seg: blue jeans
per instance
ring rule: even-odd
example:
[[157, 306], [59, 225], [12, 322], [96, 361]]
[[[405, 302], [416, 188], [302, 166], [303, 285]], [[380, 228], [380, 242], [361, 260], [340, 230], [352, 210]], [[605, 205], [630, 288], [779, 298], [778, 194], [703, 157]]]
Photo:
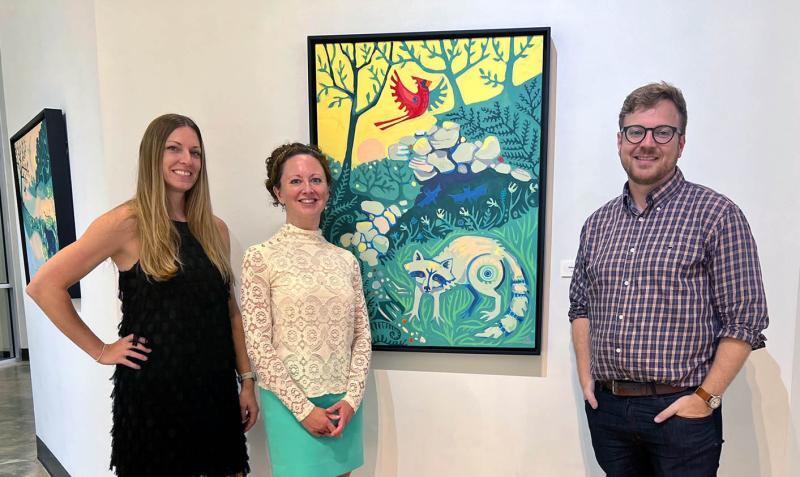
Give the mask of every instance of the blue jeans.
[[716, 409], [709, 417], [694, 419], [675, 416], [658, 425], [653, 420], [655, 416], [679, 398], [693, 392], [693, 388], [682, 392], [664, 395], [637, 397], [620, 397], [598, 387], [595, 392], [599, 407], [594, 411], [586, 402], [585, 407], [595, 455], [602, 469], [611, 477], [716, 477], [723, 440], [721, 408]]

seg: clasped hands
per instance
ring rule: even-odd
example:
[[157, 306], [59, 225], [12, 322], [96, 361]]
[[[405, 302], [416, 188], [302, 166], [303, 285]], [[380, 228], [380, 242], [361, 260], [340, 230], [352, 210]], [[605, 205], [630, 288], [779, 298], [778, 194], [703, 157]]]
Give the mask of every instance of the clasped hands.
[[340, 400], [326, 409], [318, 407], [315, 407], [312, 411], [301, 423], [306, 430], [315, 437], [341, 437], [343, 431], [353, 416], [354, 411], [350, 404], [344, 400]]

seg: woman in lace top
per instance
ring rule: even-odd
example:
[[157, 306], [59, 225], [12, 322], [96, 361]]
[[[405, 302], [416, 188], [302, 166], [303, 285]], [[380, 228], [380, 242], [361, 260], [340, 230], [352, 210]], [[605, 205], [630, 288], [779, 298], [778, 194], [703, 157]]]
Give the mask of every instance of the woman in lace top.
[[358, 261], [350, 252], [328, 243], [319, 230], [320, 216], [328, 200], [331, 175], [325, 156], [315, 147], [295, 143], [279, 147], [268, 157], [266, 186], [274, 201], [285, 208], [287, 222], [270, 240], [250, 247], [245, 254], [242, 273], [242, 311], [248, 352], [258, 374], [273, 473], [275, 477], [320, 477], [346, 475], [363, 464], [362, 413], [358, 410], [363, 397], [371, 354], [371, 338]]

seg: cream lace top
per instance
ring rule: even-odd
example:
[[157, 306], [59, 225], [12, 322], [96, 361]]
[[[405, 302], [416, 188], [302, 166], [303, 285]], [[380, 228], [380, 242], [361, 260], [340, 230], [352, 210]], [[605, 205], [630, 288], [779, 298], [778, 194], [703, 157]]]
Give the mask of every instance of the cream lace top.
[[356, 410], [361, 403], [371, 356], [371, 341], [369, 323], [358, 262], [351, 253], [327, 242], [318, 231], [308, 231], [286, 223], [274, 236], [264, 243], [252, 246], [245, 253], [242, 272], [241, 306], [248, 352], [257, 372], [260, 386], [273, 392], [300, 422], [315, 408], [308, 398], [346, 392], [344, 399]]

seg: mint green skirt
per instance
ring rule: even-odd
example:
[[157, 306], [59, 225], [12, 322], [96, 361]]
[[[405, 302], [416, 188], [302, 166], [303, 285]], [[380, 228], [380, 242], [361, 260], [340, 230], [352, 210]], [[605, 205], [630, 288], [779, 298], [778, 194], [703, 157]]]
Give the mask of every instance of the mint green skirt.
[[[339, 438], [315, 437], [308, 433], [296, 418], [272, 392], [260, 387], [261, 408], [268, 440], [268, 446], [273, 477], [334, 477], [351, 471], [363, 465], [363, 421], [361, 409], [356, 412]], [[309, 399], [318, 407], [327, 408], [340, 400], [345, 394], [330, 394]]]

